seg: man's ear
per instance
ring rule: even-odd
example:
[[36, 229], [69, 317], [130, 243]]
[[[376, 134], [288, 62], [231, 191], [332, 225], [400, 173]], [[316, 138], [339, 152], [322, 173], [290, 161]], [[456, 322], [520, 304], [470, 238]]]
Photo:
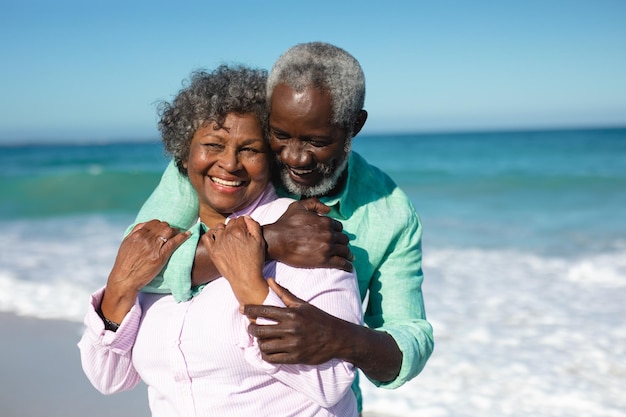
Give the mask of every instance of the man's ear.
[[363, 110], [360, 110], [355, 121], [353, 131], [353, 137], [357, 135], [361, 130], [365, 123], [368, 115], [366, 110], [361, 109]]

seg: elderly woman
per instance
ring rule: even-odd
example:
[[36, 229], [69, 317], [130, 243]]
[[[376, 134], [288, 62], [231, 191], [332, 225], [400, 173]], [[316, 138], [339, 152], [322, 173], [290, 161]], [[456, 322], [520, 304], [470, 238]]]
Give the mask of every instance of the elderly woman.
[[137, 225], [123, 241], [105, 287], [92, 295], [90, 307], [85, 319], [86, 328], [79, 344], [84, 371], [94, 386], [105, 394], [131, 389], [142, 379], [147, 385], [151, 411], [154, 416], [206, 416], [210, 415], [281, 416], [311, 415], [320, 416], [356, 416], [356, 402], [350, 387], [355, 375], [354, 366], [336, 359], [319, 365], [274, 365], [263, 361], [256, 340], [247, 333], [249, 320], [240, 313], [240, 306], [251, 303], [284, 306], [270, 277], [302, 298], [335, 316], [354, 323], [361, 322], [360, 298], [354, 274], [337, 269], [298, 269], [276, 261], [264, 263], [266, 246], [259, 226], [278, 220], [293, 200], [278, 199], [270, 182], [270, 156], [266, 139], [265, 71], [223, 66], [210, 73], [194, 73], [189, 86], [180, 91], [172, 103], [163, 106], [159, 125], [166, 149], [173, 157], [180, 171], [189, 177], [199, 200], [199, 221], [194, 232], [205, 231], [202, 240], [222, 277], [213, 281], [189, 301], [177, 302], [170, 292], [167, 277], [155, 285], [162, 293], [140, 291], [158, 274], [178, 245], [195, 243], [189, 232], [181, 233], [167, 224], [155, 220]]

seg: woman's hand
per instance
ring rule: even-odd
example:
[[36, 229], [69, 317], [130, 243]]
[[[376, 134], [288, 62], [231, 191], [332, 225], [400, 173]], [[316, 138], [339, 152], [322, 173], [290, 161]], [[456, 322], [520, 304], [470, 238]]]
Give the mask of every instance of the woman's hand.
[[266, 247], [259, 224], [247, 215], [231, 220], [227, 225], [220, 224], [203, 235], [202, 240], [207, 249], [216, 268], [229, 282], [235, 295], [242, 306], [246, 304], [262, 304], [270, 290], [262, 274], [265, 257]]
[[182, 233], [177, 229], [170, 227], [167, 223], [156, 220], [152, 220], [148, 222], [137, 224], [121, 243], [114, 265], [109, 276], [101, 306], [103, 315], [109, 320], [119, 323], [134, 304], [139, 291], [155, 277], [162, 269], [172, 254], [189, 236], [188, 232]]

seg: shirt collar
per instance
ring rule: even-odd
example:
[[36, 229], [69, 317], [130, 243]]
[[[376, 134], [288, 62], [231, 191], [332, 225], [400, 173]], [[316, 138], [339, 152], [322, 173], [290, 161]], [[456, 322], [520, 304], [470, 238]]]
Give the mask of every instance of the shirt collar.
[[347, 176], [345, 180], [343, 189], [337, 194], [333, 196], [320, 197], [320, 201], [333, 209], [337, 213], [339, 217], [344, 219], [350, 217], [353, 209], [348, 198], [350, 190], [350, 185], [352, 182], [352, 178], [354, 174], [354, 162], [353, 153], [352, 151], [348, 157]]
[[[355, 162], [354, 151], [352, 151], [349, 156], [347, 169], [348, 173], [344, 186], [340, 193], [333, 196], [319, 197], [320, 201], [331, 208], [331, 212], [336, 213], [336, 217], [344, 219], [350, 217], [354, 209], [353, 205], [348, 197], [351, 183], [352, 183], [352, 179], [355, 174]], [[295, 199], [302, 199], [302, 197], [290, 193], [283, 187], [279, 185], [278, 194], [282, 196], [286, 196]]]
[[270, 202], [277, 198], [276, 192], [273, 185], [269, 183], [262, 194], [253, 201], [253, 202], [243, 209], [232, 213], [226, 220], [226, 224], [230, 219], [232, 219], [247, 215], [251, 215], [257, 208]]
[[[263, 193], [244, 209], [234, 212], [225, 219], [225, 225], [231, 220], [245, 215], [251, 215], [257, 208], [274, 200], [277, 198], [277, 195], [273, 185], [270, 183], [265, 189]], [[198, 219], [200, 226], [204, 232], [208, 231], [210, 229], [205, 224]]]

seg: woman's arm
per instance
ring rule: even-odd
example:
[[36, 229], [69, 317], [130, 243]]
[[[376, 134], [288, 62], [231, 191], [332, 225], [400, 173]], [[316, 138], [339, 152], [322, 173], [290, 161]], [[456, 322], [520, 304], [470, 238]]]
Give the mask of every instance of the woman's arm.
[[189, 237], [189, 233], [180, 233], [177, 229], [170, 227], [167, 223], [155, 220], [136, 225], [123, 241], [118, 252], [114, 265], [108, 278], [100, 308], [103, 316], [114, 323], [120, 323], [136, 301], [139, 291], [155, 277], [163, 267], [174, 251]]
[[269, 289], [262, 272], [265, 258], [266, 246], [261, 233], [261, 228], [259, 224], [247, 215], [237, 218], [231, 219], [227, 225], [222, 224], [209, 231], [202, 237], [202, 241], [219, 273], [227, 279], [235, 295], [241, 306], [250, 303], [262, 303], [267, 297]]
[[92, 295], [90, 305], [84, 320], [85, 330], [78, 344], [80, 352], [83, 371], [91, 383], [97, 390], [106, 395], [129, 390], [135, 387], [141, 379], [132, 363], [132, 351], [141, 318], [141, 309], [138, 303], [133, 306], [115, 332], [105, 329], [104, 324], [98, 312], [104, 292], [104, 288]]
[[[214, 258], [215, 264], [230, 284], [238, 300], [242, 306], [253, 302], [280, 306], [284, 306], [279, 296], [270, 289], [262, 273], [265, 247], [258, 224], [247, 216], [229, 221], [227, 225], [216, 228], [205, 235], [202, 240]], [[344, 397], [355, 377], [355, 370], [352, 364], [337, 359], [314, 365], [274, 365], [263, 360], [261, 351], [255, 339], [250, 337], [246, 328], [242, 328], [240, 345], [244, 350], [244, 354], [249, 363], [309, 397], [323, 407], [331, 407]], [[290, 284], [311, 303], [344, 320], [360, 323], [362, 315], [356, 280], [353, 274], [334, 269], [300, 269], [277, 263], [276, 270], [277, 279]]]
[[[267, 255], [269, 259], [277, 259], [290, 265], [302, 267], [325, 267], [352, 270], [352, 255], [347, 245], [349, 239], [342, 232], [342, 224], [325, 216], [329, 209], [314, 198], [293, 203], [285, 213], [275, 223], [263, 226], [263, 236], [268, 245]], [[198, 220], [198, 202], [196, 193], [186, 176], [180, 173], [173, 160], [168, 165], [161, 178], [160, 182], [142, 207], [129, 231], [138, 223], [156, 219], [169, 223], [173, 227], [186, 231]], [[218, 277], [219, 275], [204, 245], [198, 245], [195, 251], [176, 251], [173, 256], [176, 265], [188, 264], [187, 272], [191, 275], [193, 286], [204, 284]], [[180, 267], [168, 274], [169, 264], [162, 273], [165, 277], [177, 279], [181, 275]]]
[[[352, 363], [336, 358], [312, 364], [275, 364], [265, 361], [257, 339], [247, 335], [250, 344], [245, 350], [247, 360], [255, 366], [269, 373], [275, 378], [301, 392], [323, 407], [331, 407], [343, 398], [349, 389], [356, 375], [356, 369]], [[287, 285], [328, 317], [354, 326], [361, 321], [361, 306], [354, 275], [345, 271], [326, 269], [298, 269], [278, 264], [276, 274], [285, 286]], [[268, 306], [285, 307], [278, 293], [273, 290], [279, 285], [272, 283], [270, 293], [264, 304]], [[261, 317], [256, 321], [259, 328], [271, 328], [274, 324], [265, 324], [269, 322]]]
[[105, 288], [93, 295], [91, 299], [91, 304], [85, 319], [86, 328], [79, 345], [84, 372], [95, 387], [103, 393], [108, 394], [130, 389], [138, 383], [139, 378], [132, 364], [131, 352], [140, 323], [141, 311], [137, 298], [139, 290], [154, 277], [163, 266], [173, 251], [189, 236], [185, 233], [180, 233], [166, 223], [155, 221], [137, 224], [122, 242]]

